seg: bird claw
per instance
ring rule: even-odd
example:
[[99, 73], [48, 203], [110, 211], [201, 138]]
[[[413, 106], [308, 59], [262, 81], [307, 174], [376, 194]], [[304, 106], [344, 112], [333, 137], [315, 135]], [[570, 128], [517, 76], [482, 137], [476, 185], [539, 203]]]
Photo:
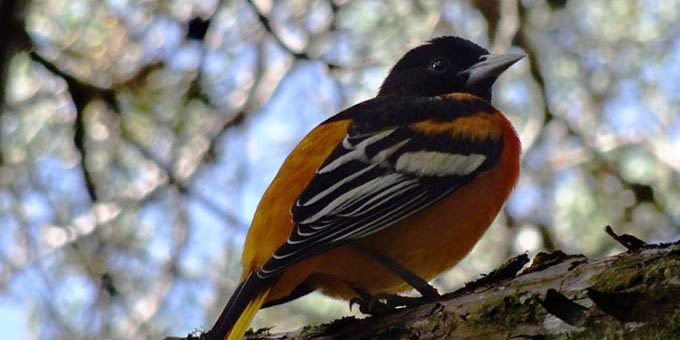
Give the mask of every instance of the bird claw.
[[349, 301], [350, 309], [351, 310], [354, 304], [359, 305], [359, 311], [364, 314], [376, 316], [380, 316], [388, 314], [397, 308], [390, 306], [385, 303], [374, 297], [364, 298], [359, 297], [355, 297]]
[[390, 313], [397, 309], [403, 308], [407, 308], [415, 306], [434, 300], [434, 297], [411, 297], [394, 294], [380, 293], [381, 294], [369, 295], [363, 292], [362, 297], [352, 298], [349, 302], [350, 311], [355, 304], [359, 306], [359, 311], [364, 314], [378, 316]]
[[361, 305], [362, 300], [360, 298], [356, 297], [349, 300], [349, 307], [350, 311], [352, 311], [353, 305], [358, 304], [356, 305]]

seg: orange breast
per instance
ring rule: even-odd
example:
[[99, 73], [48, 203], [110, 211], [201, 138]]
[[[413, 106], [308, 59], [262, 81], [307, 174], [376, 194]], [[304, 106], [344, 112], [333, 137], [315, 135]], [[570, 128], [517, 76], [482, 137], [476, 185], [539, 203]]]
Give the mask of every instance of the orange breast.
[[[520, 145], [512, 125], [499, 113], [494, 116], [503, 128], [504, 149], [497, 165], [491, 170], [479, 176], [439, 202], [379, 232], [357, 242], [389, 257], [427, 280], [454, 266], [471, 250], [497, 215], [515, 184], [519, 171]], [[372, 293], [390, 292], [395, 293], [411, 288], [395, 275], [354, 249], [351, 243], [293, 265], [282, 276], [268, 297], [270, 301], [287, 296], [294, 288], [307, 278], [313, 279], [314, 283], [324, 294], [348, 300], [357, 295], [349, 285], [357, 285]]]

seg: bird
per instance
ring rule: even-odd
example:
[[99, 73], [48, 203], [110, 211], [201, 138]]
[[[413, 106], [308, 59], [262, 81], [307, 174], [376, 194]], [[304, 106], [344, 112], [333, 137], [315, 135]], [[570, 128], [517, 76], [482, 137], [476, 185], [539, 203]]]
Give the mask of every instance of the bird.
[[245, 240], [241, 261], [243, 272], [238, 286], [212, 328], [205, 334], [208, 339], [241, 339], [259, 309], [291, 301], [314, 291], [358, 305], [362, 313], [375, 314], [391, 310], [402, 302], [387, 303], [382, 301], [399, 301], [396, 294], [414, 288], [426, 299], [436, 298], [440, 293], [427, 282], [455, 265], [468, 254], [493, 221], [513, 190], [519, 175], [521, 147], [518, 135], [511, 122], [491, 104], [493, 84], [502, 73], [526, 55], [522, 54], [493, 54], [475, 43], [457, 36], [441, 36], [409, 50], [391, 69], [375, 97], [356, 104], [328, 118], [309, 132], [287, 157], [259, 203]]

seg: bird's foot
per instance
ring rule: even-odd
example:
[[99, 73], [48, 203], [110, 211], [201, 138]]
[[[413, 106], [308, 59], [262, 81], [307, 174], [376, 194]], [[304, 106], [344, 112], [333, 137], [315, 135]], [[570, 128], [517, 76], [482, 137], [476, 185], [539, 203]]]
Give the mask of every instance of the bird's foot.
[[378, 316], [386, 315], [394, 311], [396, 309], [377, 299], [373, 298], [368, 299], [364, 299], [360, 297], [356, 297], [349, 300], [350, 310], [351, 310], [354, 304], [358, 305], [359, 309], [361, 313], [369, 315]]
[[402, 308], [407, 308], [423, 304], [434, 300], [441, 295], [437, 294], [428, 294], [428, 296], [416, 297], [403, 296], [395, 294], [381, 293], [373, 295], [362, 289], [354, 287], [355, 290], [359, 296], [350, 300], [350, 310], [354, 304], [359, 305], [359, 311], [365, 314], [377, 316], [388, 314], [397, 309]]

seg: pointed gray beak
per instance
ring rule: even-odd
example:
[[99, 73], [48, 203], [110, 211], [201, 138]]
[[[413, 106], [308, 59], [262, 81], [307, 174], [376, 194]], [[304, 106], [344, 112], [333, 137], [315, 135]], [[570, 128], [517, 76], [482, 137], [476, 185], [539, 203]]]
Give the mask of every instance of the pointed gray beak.
[[523, 54], [488, 54], [480, 57], [480, 61], [473, 65], [469, 68], [458, 73], [461, 76], [466, 74], [470, 76], [465, 83], [465, 87], [471, 87], [482, 81], [496, 78], [512, 65], [527, 56]]

